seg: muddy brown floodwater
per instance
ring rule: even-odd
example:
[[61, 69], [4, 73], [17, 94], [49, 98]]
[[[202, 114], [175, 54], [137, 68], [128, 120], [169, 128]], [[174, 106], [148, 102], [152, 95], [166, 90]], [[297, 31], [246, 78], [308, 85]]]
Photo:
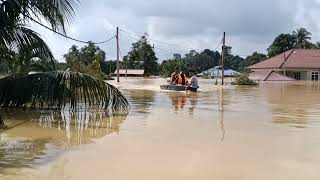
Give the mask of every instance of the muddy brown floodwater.
[[160, 91], [158, 83], [165, 83], [164, 79], [140, 79], [121, 79], [121, 83], [110, 82], [121, 89], [128, 98], [131, 105], [131, 112], [126, 116], [110, 117], [102, 112], [53, 113], [47, 112], [25, 112], [13, 111], [4, 113], [5, 123], [11, 128], [0, 133], [0, 180], [7, 180], [89, 180], [109, 179], [114, 180], [210, 180], [214, 179], [225, 180], [268, 180], [272, 179], [287, 180], [320, 180], [320, 83], [303, 82], [295, 83], [265, 83], [257, 87], [233, 87], [229, 86], [222, 88], [213, 85], [214, 80], [200, 80], [201, 92], [193, 93]]

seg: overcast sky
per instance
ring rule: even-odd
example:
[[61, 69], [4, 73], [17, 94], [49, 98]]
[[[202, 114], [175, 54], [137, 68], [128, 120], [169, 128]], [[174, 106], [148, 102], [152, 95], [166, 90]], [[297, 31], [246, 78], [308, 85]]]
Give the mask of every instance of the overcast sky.
[[[77, 14], [73, 23], [69, 25], [67, 32], [69, 36], [84, 40], [101, 41], [107, 39], [115, 34], [115, 30], [117, 26], [124, 30], [140, 36], [146, 31], [152, 39], [179, 45], [180, 47], [164, 44], [157, 41], [149, 41], [155, 44], [155, 50], [160, 60], [171, 57], [173, 53], [178, 53], [185, 54], [191, 49], [201, 50], [207, 48], [215, 50], [221, 40], [223, 31], [227, 33], [226, 41], [227, 45], [232, 46], [234, 54], [247, 55], [255, 51], [264, 52], [273, 40], [275, 36], [281, 33], [289, 33], [299, 27], [305, 27], [313, 33], [313, 41], [320, 40], [320, 0], [203, 0], [89, 0], [80, 0], [81, 3], [77, 10]], [[75, 44], [81, 47], [83, 44], [74, 42], [54, 34], [40, 27], [35, 27], [42, 35], [53, 51], [55, 56], [59, 61], [63, 61], [63, 55], [67, 52], [71, 45]], [[120, 33], [120, 40], [121, 54], [125, 55], [130, 49], [132, 42], [137, 41], [132, 34]], [[107, 59], [114, 59], [116, 55], [115, 39], [109, 43], [100, 46], [107, 54]]]

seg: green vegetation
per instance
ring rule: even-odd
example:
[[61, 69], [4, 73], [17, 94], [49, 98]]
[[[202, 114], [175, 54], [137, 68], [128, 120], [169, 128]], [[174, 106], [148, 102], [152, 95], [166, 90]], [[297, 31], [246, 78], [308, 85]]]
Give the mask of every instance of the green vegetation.
[[271, 57], [277, 55], [286, 51], [294, 48], [311, 49], [316, 49], [320, 48], [318, 43], [315, 44], [311, 42], [311, 37], [312, 33], [308, 31], [304, 28], [300, 28], [295, 31], [292, 32], [292, 34], [281, 34], [275, 38], [275, 39], [272, 44], [271, 44], [267, 50], [268, 52], [268, 56]]
[[212, 51], [206, 48], [203, 52], [199, 53], [194, 50], [192, 50], [182, 58], [180, 54], [174, 54], [174, 56], [172, 59], [168, 59], [163, 61], [159, 68], [160, 70], [160, 74], [165, 77], [169, 77], [171, 74], [175, 69], [175, 67], [180, 67], [182, 71], [187, 72], [187, 74], [189, 69], [193, 69], [198, 73], [199, 73], [210, 68], [215, 66], [218, 65], [220, 57], [220, 53], [216, 51]]
[[132, 44], [132, 46], [131, 50], [128, 54], [128, 55], [124, 57], [124, 62], [126, 65], [128, 69], [144, 69], [144, 74], [145, 76], [156, 75], [158, 72], [158, 65], [157, 60], [158, 60], [156, 56], [152, 46], [148, 43], [146, 37], [142, 37], [138, 42]]
[[128, 110], [129, 105], [126, 99], [117, 88], [102, 81], [81, 73], [77, 73], [69, 71], [62, 72], [52, 72], [38, 73], [27, 75], [16, 74], [0, 79], [0, 108], [9, 108], [54, 109], [62, 110], [67, 104], [69, 109], [76, 110], [80, 108], [92, 108], [119, 110]]
[[[17, 72], [24, 73], [31, 70], [31, 67], [42, 67], [43, 64], [48, 64], [49, 60], [53, 66], [54, 64], [54, 58], [49, 48], [39, 35], [38, 33], [29, 28], [29, 22], [36, 20], [37, 21], [45, 21], [50, 25], [53, 30], [65, 33], [65, 22], [69, 22], [74, 16], [74, 7], [78, 4], [78, 0], [43, 1], [21, 0], [13, 1], [2, 1], [0, 5], [0, 50], [0, 56], [2, 60], [1, 64], [5, 64], [8, 73], [13, 73]], [[54, 69], [54, 66], [50, 67]]]
[[[262, 61], [268, 58], [279, 54], [291, 49], [295, 48], [316, 49], [320, 48], [320, 43], [315, 44], [311, 42], [311, 33], [304, 28], [300, 28], [290, 34], [281, 34], [277, 36], [267, 50], [267, 55], [262, 53], [256, 52], [250, 55], [245, 58], [232, 54], [232, 46], [225, 46], [225, 59], [224, 66], [243, 73], [248, 73], [247, 67], [254, 64]], [[195, 69], [197, 74], [218, 65], [221, 58], [220, 53], [216, 51], [212, 51], [208, 49], [203, 50], [205, 51], [199, 53], [194, 50], [192, 50], [182, 58], [181, 55], [177, 54], [171, 59], [164, 60], [160, 66], [159, 70], [161, 75], [165, 77], [169, 77], [174, 70], [175, 67], [180, 66], [182, 70], [188, 72], [188, 68]]]
[[258, 83], [256, 81], [250, 80], [248, 76], [244, 74], [242, 74], [237, 77], [236, 78], [234, 82], [232, 82], [232, 85], [242, 85], [251, 86], [258, 85]]
[[[55, 61], [52, 53], [47, 45], [37, 32], [29, 28], [31, 22], [41, 23], [46, 22], [54, 32], [58, 32], [63, 35], [66, 35], [65, 25], [73, 20], [75, 13], [74, 9], [80, 1], [76, 0], [63, 0], [55, 1], [45, 0], [41, 1], [27, 0], [9, 0], [0, 2], [0, 73], [5, 74], [14, 74], [0, 79], [0, 108], [24, 108], [47, 109], [61, 109], [68, 103], [72, 106], [68, 109], [78, 109], [81, 103], [85, 103], [85, 106], [116, 110], [121, 109], [127, 109], [129, 106], [127, 101], [123, 95], [114, 87], [102, 81], [92, 77], [93, 76], [103, 80], [104, 74], [101, 67], [106, 71], [107, 66], [104, 61], [105, 59], [105, 53], [91, 43], [79, 50], [74, 45], [66, 56], [67, 64], [60, 63]], [[54, 72], [56, 65], [62, 70], [69, 68], [77, 72], [66, 71], [60, 72]], [[36, 71], [44, 73], [37, 73], [27, 74], [31, 71]], [[83, 72], [92, 75], [90, 76], [78, 72]]]
[[79, 50], [77, 46], [73, 45], [70, 49], [68, 53], [64, 55], [64, 57], [66, 61], [66, 67], [75, 72], [85, 73], [99, 79], [106, 79], [106, 75], [110, 74], [110, 67], [112, 73], [115, 69], [115, 63], [111, 61], [106, 63], [105, 58], [106, 60], [105, 52], [91, 42], [89, 42], [89, 44], [85, 46], [80, 49]]

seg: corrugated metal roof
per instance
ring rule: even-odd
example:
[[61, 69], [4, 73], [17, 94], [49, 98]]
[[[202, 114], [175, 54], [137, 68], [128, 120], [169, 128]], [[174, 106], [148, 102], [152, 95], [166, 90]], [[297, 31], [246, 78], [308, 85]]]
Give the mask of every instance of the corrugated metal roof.
[[[222, 73], [221, 66], [216, 66], [212, 68], [202, 72], [203, 73], [198, 74], [198, 76], [206, 76], [204, 75], [211, 76], [221, 76]], [[224, 71], [224, 75], [227, 76], [233, 76], [241, 74], [241, 73], [238, 72], [234, 70], [227, 68], [225, 68]]]
[[[126, 69], [128, 70], [124, 69], [119, 69], [119, 74], [124, 74], [122, 75], [126, 74], [126, 70], [127, 72], [127, 74], [130, 75], [144, 75], [144, 70], [142, 69]], [[116, 74], [117, 74], [117, 70], [113, 73]]]
[[[289, 50], [274, 57], [273, 57], [261, 62], [248, 67], [250, 69], [277, 69], [285, 67], [286, 68], [296, 68], [303, 69], [301, 68], [309, 69], [320, 68], [320, 50], [316, 49], [295, 49], [291, 54], [292, 50]], [[285, 55], [286, 57], [286, 62], [285, 59]]]

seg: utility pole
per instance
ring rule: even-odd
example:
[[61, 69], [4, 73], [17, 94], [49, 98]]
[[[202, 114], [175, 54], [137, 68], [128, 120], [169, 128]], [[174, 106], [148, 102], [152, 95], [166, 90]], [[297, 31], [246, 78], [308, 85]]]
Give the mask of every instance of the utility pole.
[[286, 66], [285, 68], [286, 62], [286, 55], [285, 52], [283, 58], [284, 58], [283, 67], [283, 71], [285, 77], [286, 75]]
[[223, 41], [222, 50], [222, 59], [221, 63], [222, 77], [222, 85], [224, 85], [224, 63], [225, 49], [225, 33], [224, 31], [223, 36], [222, 43]]
[[109, 66], [109, 74], [110, 78], [112, 74], [111, 69], [112, 71], [111, 65], [112, 67], [112, 61], [110, 59], [109, 63], [110, 61]]
[[116, 34], [117, 48], [117, 82], [120, 82], [119, 75], [119, 29], [117, 26], [116, 30]]
[[127, 61], [125, 63], [126, 69], [126, 73], [125, 76], [127, 80]]

